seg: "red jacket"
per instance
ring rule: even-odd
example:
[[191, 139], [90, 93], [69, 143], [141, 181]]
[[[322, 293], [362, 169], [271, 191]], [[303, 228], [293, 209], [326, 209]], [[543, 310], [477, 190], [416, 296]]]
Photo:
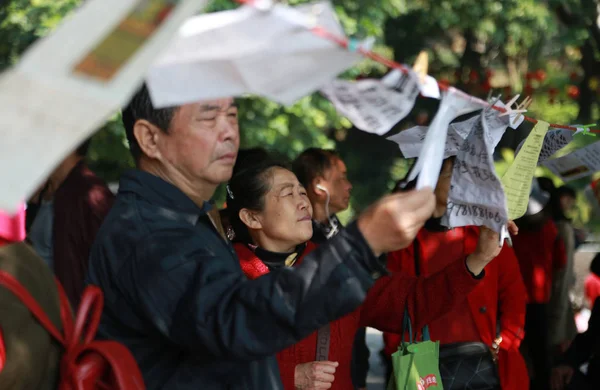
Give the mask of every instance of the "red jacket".
[[548, 303], [550, 299], [554, 271], [565, 267], [567, 261], [564, 243], [559, 237], [555, 223], [549, 218], [539, 230], [534, 230], [520, 229], [518, 235], [513, 238], [514, 250], [519, 261], [520, 269], [528, 294], [528, 303]]
[[[469, 341], [458, 336], [463, 330], [470, 335], [475, 334], [476, 339], [471, 341], [480, 341], [490, 346], [497, 334], [496, 323], [500, 324], [500, 334], [503, 339], [499, 356], [499, 373], [503, 389], [518, 390], [528, 389], [529, 384], [527, 368], [523, 358], [519, 351], [519, 347], [524, 335], [526, 292], [519, 270], [518, 263], [513, 250], [506, 244], [498, 257], [485, 268], [486, 275], [484, 280], [468, 294], [467, 301], [459, 302], [448, 314], [428, 323], [432, 340], [441, 340], [446, 343]], [[433, 233], [422, 230], [417, 237], [420, 245], [420, 269], [422, 274], [429, 275], [444, 267], [456, 256], [466, 256], [474, 251], [477, 243], [478, 235], [478, 228], [458, 228], [445, 233]], [[411, 249], [393, 253], [388, 258], [388, 268], [393, 272], [415, 275], [414, 244]], [[397, 350], [401, 337], [396, 334], [384, 334], [385, 348], [386, 353], [390, 354]], [[465, 313], [470, 314], [470, 318], [464, 318]]]
[[[385, 331], [400, 332], [402, 328], [404, 310], [407, 306], [411, 317], [421, 319], [414, 324], [421, 327], [444, 313], [457, 302], [463, 299], [480, 282], [470, 275], [462, 261], [457, 261], [442, 272], [427, 278], [407, 277], [399, 274], [381, 277], [369, 291], [363, 305], [356, 311], [330, 324], [331, 329], [329, 360], [339, 362], [332, 390], [347, 390], [353, 388], [350, 370], [353, 344], [356, 332], [360, 327], [369, 326]], [[294, 381], [295, 365], [315, 361], [316, 355], [317, 331], [301, 341], [277, 354], [284, 390], [295, 390]], [[252, 251], [242, 244], [234, 245], [240, 261], [242, 270], [251, 280], [269, 272], [268, 268]], [[315, 245], [309, 242], [304, 255], [315, 249]], [[301, 264], [302, 257], [295, 264]]]

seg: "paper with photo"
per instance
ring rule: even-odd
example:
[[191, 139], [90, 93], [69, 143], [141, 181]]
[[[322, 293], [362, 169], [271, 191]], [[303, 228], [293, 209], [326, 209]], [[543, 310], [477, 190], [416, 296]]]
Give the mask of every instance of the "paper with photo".
[[201, 9], [206, 4], [206, 0], [184, 0], [178, 1], [156, 0], [88, 0], [48, 36], [33, 44], [15, 66], [0, 76], [0, 115], [3, 125], [0, 130], [0, 153], [3, 157], [3, 163], [0, 167], [0, 181], [4, 184], [0, 198], [0, 209], [11, 212], [36, 189], [67, 153], [71, 151], [94, 132], [129, 99], [139, 85], [146, 70], [158, 52], [165, 46], [184, 20]]
[[[573, 138], [576, 133], [572, 131], [563, 129], [552, 129], [547, 132], [544, 140], [538, 161], [538, 165], [542, 163], [571, 142]], [[524, 139], [518, 146], [515, 151], [515, 155], [518, 155], [525, 141]]]
[[418, 158], [408, 177], [408, 181], [412, 181], [418, 176], [417, 185], [417, 189], [428, 187], [435, 188], [443, 161], [448, 128], [451, 121], [459, 116], [467, 114], [481, 109], [481, 105], [476, 101], [465, 97], [463, 93], [458, 91], [451, 86], [442, 96], [441, 102], [438, 110], [426, 134], [423, 145]]
[[496, 175], [493, 160], [493, 137], [490, 133], [491, 128], [486, 118], [489, 113], [486, 109], [482, 114], [478, 116], [470, 134], [463, 143], [455, 159], [448, 199], [447, 211], [442, 220], [442, 224], [451, 228], [465, 226], [486, 226], [500, 234], [508, 221], [508, 213], [505, 196], [500, 179]]
[[565, 156], [550, 160], [543, 161], [543, 165], [547, 167], [556, 175], [566, 182], [588, 176], [600, 171], [600, 142], [595, 142], [587, 146], [577, 150]]
[[359, 129], [363, 131], [380, 135], [387, 133], [391, 128], [410, 113], [419, 94], [418, 80], [416, 75], [412, 72], [405, 74], [399, 70], [393, 70], [381, 80], [370, 79], [357, 81], [335, 80], [319, 90], [323, 95], [334, 104], [338, 112], [346, 117]]
[[[147, 81], [154, 105], [160, 107], [178, 105], [195, 101], [241, 95], [249, 93], [260, 95], [282, 104], [288, 105], [328, 84], [340, 73], [362, 59], [360, 54], [346, 49], [313, 33], [311, 27], [322, 26], [335, 35], [344, 38], [343, 30], [330, 3], [322, 2], [315, 4], [293, 7], [278, 3], [266, 10], [260, 10], [250, 6], [243, 6], [235, 10], [193, 17], [182, 26], [175, 40], [153, 65], [147, 75]], [[369, 41], [361, 45], [367, 49], [373, 42]]]
[[524, 215], [528, 206], [532, 182], [544, 139], [549, 127], [549, 123], [539, 120], [525, 141], [521, 150], [503, 177], [502, 181], [507, 199], [510, 220], [514, 220]]

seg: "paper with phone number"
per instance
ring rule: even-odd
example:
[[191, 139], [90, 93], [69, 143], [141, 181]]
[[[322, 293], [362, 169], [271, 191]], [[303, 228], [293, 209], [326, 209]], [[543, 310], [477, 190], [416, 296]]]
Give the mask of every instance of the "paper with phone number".
[[380, 135], [387, 133], [391, 128], [410, 113], [419, 94], [418, 80], [417, 75], [412, 72], [405, 74], [398, 70], [393, 70], [381, 80], [372, 79], [356, 81], [336, 80], [319, 90], [325, 97], [333, 103], [339, 113], [345, 116], [359, 129], [363, 131]]
[[451, 87], [442, 96], [441, 102], [438, 110], [426, 134], [421, 151], [415, 165], [409, 174], [408, 181], [414, 180], [418, 174], [417, 185], [417, 189], [428, 187], [435, 188], [443, 162], [448, 127], [451, 121], [457, 117], [472, 112], [476, 111], [482, 107], [479, 103], [455, 89]]
[[0, 76], [0, 116], [2, 123], [0, 130], [0, 154], [4, 160], [0, 167], [0, 181], [3, 189], [0, 196], [0, 209], [13, 213], [21, 201], [28, 198], [65, 156], [104, 124], [106, 120], [125, 104], [140, 84], [146, 70], [160, 50], [166, 45], [185, 19], [202, 8], [207, 0], [88, 0], [83, 4], [47, 37], [41, 39], [31, 46], [15, 66]]
[[[469, 135], [462, 145], [455, 159], [448, 199], [447, 211], [442, 220], [442, 224], [451, 228], [465, 226], [485, 226], [497, 232], [501, 233], [508, 220], [508, 214], [505, 196], [500, 179], [496, 175], [493, 159], [494, 139], [490, 133], [490, 118], [493, 126], [494, 118], [499, 116], [490, 110], [484, 110], [474, 125]], [[505, 125], [508, 126], [508, 118]]]
[[510, 220], [514, 220], [519, 218], [525, 214], [528, 205], [532, 182], [544, 139], [549, 127], [549, 123], [539, 120], [525, 141], [521, 150], [503, 177], [502, 182], [506, 194]]
[[587, 146], [576, 150], [568, 155], [558, 158], [550, 160], [547, 160], [542, 164], [547, 167], [565, 182], [592, 175], [600, 170], [600, 142], [595, 142]]

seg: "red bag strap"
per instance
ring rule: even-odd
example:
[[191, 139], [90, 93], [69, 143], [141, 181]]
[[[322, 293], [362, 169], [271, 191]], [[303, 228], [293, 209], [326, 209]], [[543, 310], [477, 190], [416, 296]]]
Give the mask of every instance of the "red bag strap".
[[[25, 288], [14, 277], [14, 276], [5, 271], [0, 271], [0, 285], [5, 287], [21, 300], [22, 303], [31, 311], [34, 316], [50, 334], [64, 346], [66, 346], [64, 337], [60, 333], [37, 302]], [[62, 303], [61, 305], [61, 315], [62, 313]]]

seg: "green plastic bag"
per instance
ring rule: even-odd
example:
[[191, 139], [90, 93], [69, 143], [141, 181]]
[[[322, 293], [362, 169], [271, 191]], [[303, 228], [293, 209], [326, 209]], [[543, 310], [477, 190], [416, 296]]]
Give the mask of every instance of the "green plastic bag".
[[[430, 340], [428, 328], [426, 325], [423, 330], [423, 341], [417, 342], [413, 339], [412, 328], [408, 311], [406, 311], [404, 318], [404, 330], [402, 336], [402, 341], [397, 351], [392, 355], [393, 371], [387, 390], [443, 390], [443, 386], [439, 369], [439, 341], [434, 342]], [[404, 341], [405, 339], [404, 335], [408, 327], [409, 333], [409, 342]]]

